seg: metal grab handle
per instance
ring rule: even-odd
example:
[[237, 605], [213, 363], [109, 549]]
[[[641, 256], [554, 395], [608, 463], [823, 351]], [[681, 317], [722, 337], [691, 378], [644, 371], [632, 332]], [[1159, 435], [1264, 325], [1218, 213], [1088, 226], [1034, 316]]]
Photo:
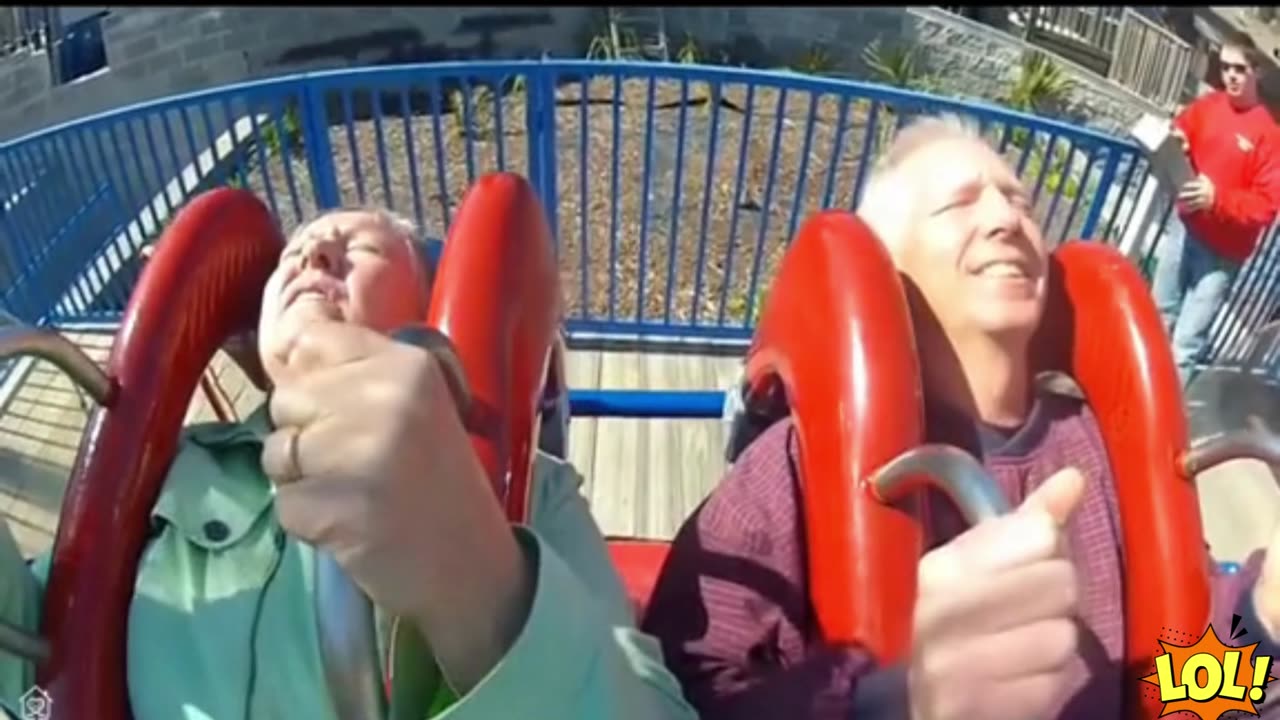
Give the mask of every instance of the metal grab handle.
[[371, 601], [349, 577], [330, 553], [317, 551], [315, 555], [315, 604], [319, 644], [323, 669], [337, 717], [354, 720], [381, 720], [387, 717], [387, 700], [383, 690], [376, 636], [376, 619]]
[[[378, 653], [375, 611], [370, 599], [349, 577], [329, 552], [315, 552], [315, 605], [322, 664], [330, 694], [338, 717], [348, 720], [381, 720], [387, 717], [388, 705], [380, 671], [381, 661]], [[435, 355], [443, 372], [455, 404], [465, 424], [471, 400], [469, 388], [459, 360], [448, 337], [437, 330], [423, 326], [409, 326], [396, 331], [390, 336], [395, 340], [417, 346]]]
[[[3, 313], [0, 318], [0, 360], [27, 355], [47, 360], [63, 371], [77, 385], [85, 391], [101, 406], [111, 405], [117, 386], [101, 368], [76, 345], [55, 330], [34, 328], [25, 324], [7, 313]], [[0, 622], [0, 650], [39, 664], [47, 662], [51, 652], [48, 640], [6, 622]]]
[[69, 376], [78, 386], [84, 390], [101, 406], [110, 406], [116, 389], [115, 382], [80, 348], [55, 330], [35, 328], [21, 323], [0, 325], [0, 360], [22, 355], [30, 355], [49, 361]]
[[957, 507], [966, 521], [970, 524], [1010, 512], [1011, 505], [984, 467], [971, 455], [953, 446], [937, 444], [926, 444], [903, 453], [874, 472], [869, 479], [870, 486], [877, 499], [886, 503], [896, 502], [923, 485], [931, 485], [943, 491]]
[[1196, 442], [1181, 458], [1181, 466], [1190, 478], [1217, 465], [1236, 459], [1257, 459], [1272, 465], [1280, 465], [1280, 436], [1273, 432], [1256, 416], [1249, 416], [1250, 429], [1231, 431]]

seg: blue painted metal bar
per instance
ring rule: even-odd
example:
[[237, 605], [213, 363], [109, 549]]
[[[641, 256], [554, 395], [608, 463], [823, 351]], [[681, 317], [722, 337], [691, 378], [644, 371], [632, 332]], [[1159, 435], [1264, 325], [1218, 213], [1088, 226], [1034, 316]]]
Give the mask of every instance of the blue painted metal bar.
[[742, 195], [751, 135], [751, 121], [753, 116], [755, 84], [747, 84], [746, 104], [740, 143], [742, 149], [739, 158], [732, 202], [733, 206], [728, 239], [728, 246], [724, 263], [718, 308], [717, 325], [724, 326], [728, 301], [728, 294], [732, 279], [734, 255], [736, 247], [739, 223], [739, 211], [743, 203]]
[[386, 209], [395, 210], [394, 200], [391, 188], [390, 174], [388, 167], [385, 137], [383, 127], [382, 97], [380, 89], [376, 88], [370, 92], [373, 117], [373, 125], [375, 137], [375, 151], [377, 158], [377, 164], [383, 188], [383, 198]]
[[293, 158], [295, 153], [294, 142], [290, 137], [291, 131], [288, 120], [291, 113], [296, 114], [296, 110], [291, 110], [292, 106], [283, 98], [277, 98], [272, 102], [269, 118], [279, 143], [279, 157], [284, 170], [285, 180], [294, 215], [294, 222], [300, 222], [304, 219], [300, 203], [298, 190], [293, 171]]
[[464, 144], [467, 184], [471, 185], [477, 177], [475, 156], [474, 137], [477, 126], [472, 96], [472, 85], [465, 75], [460, 78], [462, 101], [461, 116], [462, 134]]
[[681, 96], [679, 112], [679, 132], [677, 136], [677, 145], [672, 194], [670, 225], [668, 244], [664, 323], [671, 323], [671, 318], [673, 301], [676, 296], [675, 285], [677, 279], [676, 266], [679, 237], [679, 220], [680, 216], [687, 128], [687, 109], [689, 98], [688, 79], [684, 78], [681, 83]]
[[334, 167], [334, 156], [331, 138], [328, 106], [326, 102], [328, 94], [325, 90], [304, 84], [301, 89], [301, 103], [303, 143], [303, 151], [306, 157], [312, 183], [313, 194], [318, 210], [338, 208], [342, 201], [336, 171]]
[[574, 416], [597, 417], [666, 418], [721, 418], [726, 394], [721, 391], [664, 391], [642, 390], [574, 390], [569, 391], [570, 414]]
[[414, 217], [420, 228], [425, 225], [425, 220], [418, 174], [414, 141], [414, 129], [408, 91], [408, 87], [402, 87], [399, 96], [406, 150], [409, 157], [408, 168], [410, 178]]
[[344, 124], [345, 126], [357, 194], [360, 204], [366, 203], [366, 193], [361, 170], [361, 163], [360, 154], [355, 135], [354, 113], [352, 106], [352, 88], [343, 88], [341, 94]]
[[611, 167], [610, 174], [611, 201], [610, 206], [610, 247], [609, 300], [608, 321], [615, 321], [618, 316], [617, 300], [618, 280], [618, 238], [620, 205], [619, 200], [620, 187], [619, 166], [622, 153], [621, 144], [621, 93], [623, 83], [621, 73], [613, 75]]
[[644, 154], [641, 193], [639, 259], [637, 269], [637, 288], [635, 322], [640, 323], [645, 321], [645, 292], [648, 273], [649, 225], [652, 191], [652, 161], [656, 149], [653, 145], [655, 93], [656, 78], [649, 76], [647, 84], [645, 130], [643, 149]]
[[586, 319], [591, 311], [591, 296], [590, 292], [592, 268], [590, 258], [591, 231], [589, 221], [590, 196], [589, 175], [590, 142], [589, 94], [588, 90], [591, 76], [585, 75], [580, 78], [581, 88], [579, 95], [579, 144], [580, 148], [578, 181], [579, 211], [580, 295], [580, 317]]
[[693, 293], [692, 323], [697, 325], [702, 303], [702, 295], [707, 246], [707, 232], [711, 203], [711, 191], [714, 184], [717, 153], [717, 142], [720, 124], [722, 99], [720, 85], [712, 86], [710, 99], [712, 115], [708, 132], [708, 142], [706, 173], [703, 183], [702, 209], [700, 222], [697, 261], [695, 267], [695, 281]]

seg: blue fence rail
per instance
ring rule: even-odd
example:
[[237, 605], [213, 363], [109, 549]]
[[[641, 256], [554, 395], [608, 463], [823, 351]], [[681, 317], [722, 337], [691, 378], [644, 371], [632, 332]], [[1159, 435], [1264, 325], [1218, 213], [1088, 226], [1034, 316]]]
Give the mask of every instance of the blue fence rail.
[[[409, 65], [303, 74], [231, 86], [135, 105], [56, 127], [0, 145], [0, 185], [12, 199], [0, 221], [0, 261], [15, 282], [1, 301], [5, 309], [30, 322], [62, 324], [117, 316], [133, 284], [140, 247], [153, 240], [178, 207], [203, 190], [226, 183], [251, 188], [269, 204], [287, 231], [320, 208], [377, 203], [414, 217], [429, 237], [443, 238], [462, 194], [477, 176], [498, 169], [518, 172], [533, 181], [556, 232], [570, 336], [740, 343], [749, 338], [757, 310], [784, 250], [801, 220], [819, 208], [855, 208], [872, 161], [904, 122], [916, 114], [950, 112], [974, 118], [1033, 191], [1036, 211], [1052, 241], [1081, 237], [1146, 247], [1158, 244], [1160, 215], [1152, 210], [1146, 161], [1129, 142], [1085, 129], [999, 108], [867, 84], [784, 73], [692, 65], [547, 60]], [[1244, 326], [1274, 309], [1274, 247], [1269, 247], [1240, 278], [1228, 315]], [[1231, 328], [1216, 331], [1214, 353], [1229, 351]], [[63, 279], [53, 258], [79, 273]]]

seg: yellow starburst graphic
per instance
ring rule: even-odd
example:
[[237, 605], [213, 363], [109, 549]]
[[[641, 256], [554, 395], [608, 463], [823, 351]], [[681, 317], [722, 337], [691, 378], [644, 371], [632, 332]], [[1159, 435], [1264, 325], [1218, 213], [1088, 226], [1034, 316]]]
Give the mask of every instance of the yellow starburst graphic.
[[1258, 643], [1240, 647], [1229, 647], [1219, 639], [1211, 624], [1200, 639], [1188, 646], [1181, 646], [1163, 641], [1159, 643], [1164, 652], [1154, 660], [1156, 672], [1141, 679], [1157, 687], [1164, 707], [1160, 718], [1181, 711], [1189, 712], [1204, 720], [1218, 720], [1225, 712], [1236, 711], [1258, 716], [1255, 704], [1263, 701], [1269, 681], [1280, 679], [1270, 675], [1272, 658], [1267, 656], [1253, 657]]

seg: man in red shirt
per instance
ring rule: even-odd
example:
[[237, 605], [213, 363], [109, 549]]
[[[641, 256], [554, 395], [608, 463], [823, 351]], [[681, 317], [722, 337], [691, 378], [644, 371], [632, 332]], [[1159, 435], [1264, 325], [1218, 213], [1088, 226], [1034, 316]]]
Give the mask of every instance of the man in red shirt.
[[[969, 528], [942, 494], [929, 490], [925, 529], [929, 550], [920, 562], [913, 616], [913, 649], [908, 662], [881, 666], [858, 648], [824, 644], [807, 590], [804, 518], [797, 477], [799, 446], [790, 418], [764, 429], [678, 533], [652, 595], [643, 628], [661, 641], [664, 659], [703, 720], [782, 718], [806, 720], [1117, 720], [1123, 715], [1123, 549], [1114, 481], [1097, 423], [1086, 402], [1036, 385], [1029, 371], [1028, 349], [1045, 307], [1048, 250], [1025, 187], [974, 128], [931, 117], [902, 130], [869, 181], [859, 213], [881, 238], [914, 291], [910, 296], [924, 391], [927, 440], [961, 447], [980, 459], [1016, 511]], [[1274, 655], [1280, 627], [1280, 556], [1280, 552], [1255, 552], [1238, 574], [1213, 576], [1214, 627], [1230, 627], [1237, 612], [1261, 655]], [[1274, 699], [1262, 707], [1262, 718], [1280, 719], [1280, 705]]]
[[1262, 56], [1248, 34], [1231, 33], [1218, 54], [1223, 88], [1195, 100], [1174, 119], [1175, 132], [1181, 135], [1197, 176], [1178, 193], [1178, 222], [1172, 222], [1161, 248], [1153, 283], [1153, 294], [1164, 318], [1184, 385], [1189, 381], [1207, 343], [1209, 330], [1239, 269], [1251, 255], [1265, 229], [1271, 224], [1280, 205], [1280, 154], [1275, 123], [1259, 97], [1257, 80]]

